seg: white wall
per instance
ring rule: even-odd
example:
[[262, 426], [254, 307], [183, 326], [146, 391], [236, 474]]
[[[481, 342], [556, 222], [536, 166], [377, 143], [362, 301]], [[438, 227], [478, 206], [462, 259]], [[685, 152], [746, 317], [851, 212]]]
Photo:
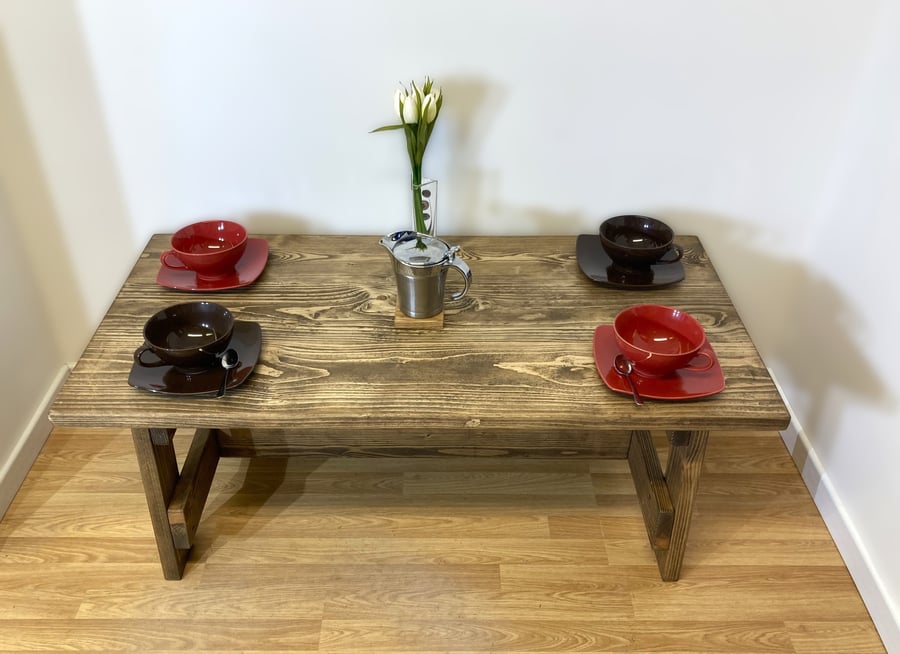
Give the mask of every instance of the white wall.
[[[842, 126], [825, 187], [817, 199], [816, 219], [789, 306], [791, 325], [768, 353], [809, 441], [795, 449], [802, 464], [808, 448], [813, 449], [802, 470], [851, 570], [867, 567], [881, 572], [869, 583], [856, 575], [864, 597], [879, 594], [889, 598], [889, 606], [869, 603], [871, 613], [882, 625], [888, 621], [886, 613], [892, 609], [896, 620], [900, 599], [900, 569], [896, 562], [896, 544], [900, 538], [900, 526], [894, 517], [900, 489], [894, 478], [900, 454], [900, 387], [895, 376], [900, 364], [895, 332], [900, 316], [900, 295], [890, 281], [900, 206], [900, 88], [893, 80], [900, 80], [900, 5], [887, 2], [860, 65], [858, 77], [848, 92], [852, 102], [847, 120]], [[894, 649], [900, 649], [894, 629]]]
[[57, 347], [49, 317], [18, 230], [10, 218], [10, 200], [4, 188], [0, 185], [0, 217], [4, 238], [0, 239], [0, 279], [5, 280], [2, 296], [3, 318], [0, 322], [0, 342], [4, 343], [2, 374], [0, 378], [0, 517], [8, 506], [50, 430], [50, 422], [35, 415], [46, 408], [48, 390], [55, 382], [61, 368], [61, 355]]
[[138, 242], [132, 235], [131, 216], [125, 215], [103, 113], [98, 100], [79, 21], [72, 1], [35, 3], [19, 0], [4, 0], [0, 6], [0, 54], [8, 70], [2, 97], [4, 127], [10, 135], [3, 141], [2, 157], [5, 164], [3, 182], [11, 204], [12, 220], [17, 223], [36, 283], [53, 311], [51, 325], [58, 346], [70, 362], [77, 357], [87, 340], [133, 263]]
[[0, 385], [0, 516], [6, 509], [50, 429], [45, 410], [66, 371], [66, 364], [76, 359], [133, 262], [138, 245], [131, 236], [132, 222], [123, 212], [101, 110], [99, 106], [76, 9], [72, 2], [34, 3], [17, 0], [0, 0], [0, 227], [0, 273], [3, 277], [0, 333], [4, 374]]
[[[898, 458], [897, 356], [890, 339], [898, 304], [890, 301], [890, 233], [900, 200], [890, 180], [898, 178], [897, 91], [900, 19], [891, 0], [740, 0], [610, 1], [598, 0], [457, 0], [449, 3], [284, 0], [58, 0], [52, 3], [0, 0], [13, 88], [31, 129], [32, 149], [64, 240], [58, 242], [84, 317], [58, 338], [64, 362], [76, 357], [147, 236], [212, 214], [238, 218], [255, 231], [382, 233], [408, 225], [407, 162], [399, 133], [369, 134], [369, 130], [393, 120], [390, 97], [398, 83], [433, 75], [444, 88], [445, 105], [426, 158], [425, 173], [440, 180], [440, 233], [577, 233], [595, 230], [602, 218], [622, 212], [646, 212], [666, 218], [679, 232], [700, 234], [768, 364], [776, 373], [799, 420], [788, 438], [886, 641], [900, 649], [896, 604], [900, 599], [900, 564], [890, 550], [898, 535], [882, 509], [900, 502], [889, 466]], [[117, 250], [111, 261], [82, 256], [97, 233]], [[25, 212], [12, 212], [26, 240], [34, 231]], [[35, 277], [53, 312], [61, 295]], [[854, 262], [843, 256], [848, 241], [863, 255]]]
[[[0, 51], [0, 230], [0, 279], [4, 280], [0, 292], [0, 341], [2, 345], [3, 373], [0, 377], [0, 514], [5, 511], [50, 429], [49, 422], [42, 415], [51, 389], [63, 367], [63, 359], [54, 323], [56, 319], [48, 306], [55, 302], [51, 274], [40, 263], [42, 258], [33, 256], [40, 249], [57, 255], [64, 251], [53, 243], [55, 217], [38, 157], [31, 139], [17, 80], [14, 75], [4, 21]], [[67, 302], [67, 298], [59, 298], [60, 308], [73, 309]], [[52, 234], [48, 240], [41, 239], [40, 232]], [[22, 221], [30, 222], [30, 227], [22, 229]]]

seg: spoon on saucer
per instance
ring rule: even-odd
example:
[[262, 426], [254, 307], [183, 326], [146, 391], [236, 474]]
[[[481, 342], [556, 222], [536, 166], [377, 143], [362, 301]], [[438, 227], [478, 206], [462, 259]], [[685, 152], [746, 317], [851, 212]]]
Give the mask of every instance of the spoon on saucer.
[[234, 349], [228, 348], [223, 354], [221, 358], [221, 364], [224, 370], [223, 371], [222, 380], [216, 397], [221, 397], [225, 395], [229, 373], [229, 371], [238, 365], [239, 359], [237, 351]]
[[622, 376], [627, 380], [632, 392], [635, 404], [638, 405], [643, 405], [643, 400], [636, 387], [632, 378], [633, 369], [633, 365], [631, 361], [627, 359], [624, 355], [618, 354], [615, 358], [614, 365], [616, 372]]

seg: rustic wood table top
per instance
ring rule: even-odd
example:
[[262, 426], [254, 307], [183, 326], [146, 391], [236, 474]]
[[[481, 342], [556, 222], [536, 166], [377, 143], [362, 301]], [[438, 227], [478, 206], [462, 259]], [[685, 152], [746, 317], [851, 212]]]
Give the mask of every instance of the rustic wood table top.
[[[396, 290], [389, 255], [374, 236], [267, 235], [270, 261], [254, 284], [230, 291], [207, 293], [175, 291], [156, 284], [160, 253], [168, 247], [169, 235], [153, 236], [51, 408], [51, 420], [58, 425], [105, 427], [187, 427], [284, 429], [302, 423], [307, 430], [391, 428], [506, 430], [669, 429], [753, 430], [785, 427], [787, 411], [736, 310], [697, 238], [683, 235], [685, 280], [672, 286], [650, 291], [605, 288], [584, 276], [576, 260], [574, 236], [471, 236], [450, 238], [473, 271], [472, 289], [459, 303], [447, 305], [443, 330], [397, 329], [394, 324]], [[703, 326], [725, 372], [726, 388], [715, 396], [689, 401], [649, 401], [639, 408], [625, 395], [608, 390], [597, 373], [591, 348], [595, 327], [610, 324], [622, 307], [648, 302], [675, 306], [695, 316]], [[239, 319], [261, 324], [262, 348], [259, 363], [245, 383], [222, 398], [164, 396], [133, 388], [126, 383], [147, 317], [169, 305], [197, 299], [210, 299], [229, 307]]]

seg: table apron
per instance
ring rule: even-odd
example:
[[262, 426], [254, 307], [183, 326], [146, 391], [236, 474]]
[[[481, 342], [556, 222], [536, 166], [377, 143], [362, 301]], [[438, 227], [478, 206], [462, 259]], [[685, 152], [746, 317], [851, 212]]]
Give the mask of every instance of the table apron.
[[607, 431], [564, 431], [551, 428], [526, 432], [467, 429], [451, 430], [395, 430], [384, 428], [357, 431], [307, 430], [300, 427], [295, 430], [224, 429], [219, 431], [218, 442], [221, 456], [348, 456], [371, 457], [453, 456], [560, 458], [604, 458], [623, 459], [627, 457], [631, 434], [629, 430]]

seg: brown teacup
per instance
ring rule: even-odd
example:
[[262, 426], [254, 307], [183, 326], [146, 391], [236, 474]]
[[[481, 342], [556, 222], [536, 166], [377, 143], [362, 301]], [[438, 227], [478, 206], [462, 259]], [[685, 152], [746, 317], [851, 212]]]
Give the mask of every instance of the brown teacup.
[[[153, 315], [145, 324], [143, 332], [145, 343], [134, 352], [135, 361], [144, 366], [172, 365], [190, 369], [213, 367], [226, 349], [232, 336], [234, 321], [233, 314], [221, 304], [205, 301], [196, 301], [169, 306]], [[148, 351], [157, 357], [144, 357]]]
[[683, 249], [678, 245], [673, 243], [674, 231], [665, 222], [652, 217], [637, 215], [622, 215], [607, 219], [600, 226], [599, 233], [602, 247], [615, 264], [628, 268], [644, 268], [658, 264], [675, 263], [683, 257]]

